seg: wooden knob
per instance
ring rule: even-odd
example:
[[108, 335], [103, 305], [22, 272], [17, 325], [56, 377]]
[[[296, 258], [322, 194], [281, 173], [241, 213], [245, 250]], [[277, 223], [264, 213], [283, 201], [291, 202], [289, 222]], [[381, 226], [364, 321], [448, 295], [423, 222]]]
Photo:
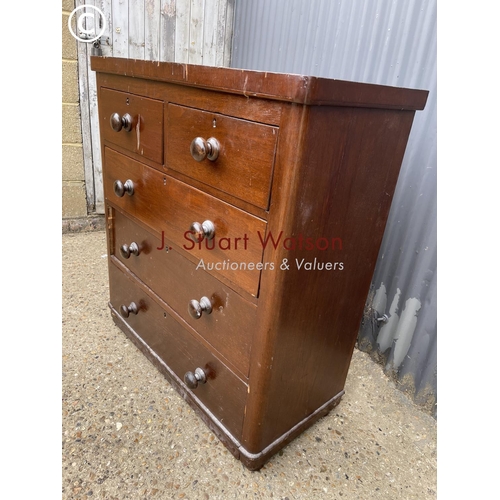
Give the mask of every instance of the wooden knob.
[[113, 113], [110, 118], [110, 124], [112, 129], [117, 132], [120, 132], [122, 129], [128, 132], [131, 131], [133, 124], [133, 120], [130, 114], [127, 113], [121, 116], [117, 113]]
[[205, 220], [201, 225], [199, 222], [193, 222], [190, 227], [189, 236], [193, 241], [197, 243], [201, 242], [205, 238], [211, 240], [215, 235], [215, 227], [214, 223], [209, 220]]
[[132, 242], [130, 245], [124, 244], [120, 247], [120, 252], [123, 258], [127, 259], [129, 258], [131, 254], [137, 256], [140, 254], [140, 250], [138, 245], [136, 242]]
[[201, 318], [203, 311], [207, 314], [211, 314], [212, 310], [212, 305], [210, 299], [204, 296], [199, 301], [195, 300], [192, 300], [189, 302], [188, 309], [189, 314], [195, 319]]
[[138, 313], [138, 308], [135, 302], [131, 302], [129, 306], [123, 305], [120, 306], [120, 313], [122, 317], [127, 318], [128, 318], [130, 314], [134, 314], [137, 315]]
[[188, 371], [184, 376], [184, 381], [187, 387], [191, 389], [196, 389], [199, 383], [205, 384], [207, 380], [206, 372], [201, 368], [196, 368], [194, 373]]
[[190, 147], [190, 151], [192, 156], [196, 161], [201, 162], [206, 158], [211, 161], [215, 161], [218, 157], [220, 150], [220, 145], [217, 139], [212, 137], [207, 140], [201, 137], [196, 137], [191, 143]]
[[126, 192], [129, 196], [130, 196], [134, 194], [134, 185], [133, 183], [130, 179], [123, 183], [119, 180], [115, 180], [113, 187], [115, 195], [119, 197], [123, 197]]

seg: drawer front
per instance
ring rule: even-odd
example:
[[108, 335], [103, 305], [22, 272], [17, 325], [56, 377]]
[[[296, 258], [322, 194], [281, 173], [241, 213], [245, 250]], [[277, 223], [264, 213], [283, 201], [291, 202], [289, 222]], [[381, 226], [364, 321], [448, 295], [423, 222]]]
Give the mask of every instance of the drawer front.
[[[103, 139], [147, 158], [163, 165], [163, 101], [156, 100], [123, 92], [102, 88], [99, 102], [100, 126]], [[116, 119], [122, 119], [115, 126], [118, 130], [121, 122], [121, 128], [118, 132], [112, 128], [111, 121], [112, 117]], [[126, 117], [127, 113], [130, 117], [131, 128], [128, 132]]]
[[[161, 244], [161, 240], [116, 210], [113, 219], [113, 245], [112, 254], [150, 288], [209, 343], [238, 369], [244, 377], [248, 377], [250, 352], [252, 333], [257, 320], [257, 306], [249, 302], [202, 269], [196, 269], [196, 265], [173, 249], [167, 252]], [[191, 316], [188, 307], [193, 299], [199, 303], [202, 297], [207, 297], [210, 301], [212, 309], [210, 313], [202, 312], [198, 320]]]
[[[192, 392], [236, 438], [240, 440], [247, 392], [247, 386], [213, 354], [164, 309], [131, 278], [125, 275], [111, 263], [109, 268], [111, 305], [119, 315], [122, 304], [127, 307], [133, 302], [137, 306], [138, 314], [130, 313], [124, 320], [183, 382], [186, 372], [194, 373], [196, 368], [202, 368], [207, 374], [207, 381], [198, 385]], [[191, 391], [185, 386], [185, 391]]]
[[[169, 103], [166, 133], [166, 163], [167, 167], [264, 209], [268, 208], [278, 131], [277, 127], [255, 123], [215, 113], [208, 112]], [[210, 160], [209, 155], [205, 156], [203, 150], [209, 138], [215, 138], [219, 146], [217, 159]], [[191, 143], [196, 137], [202, 146], [198, 162], [191, 154]]]
[[[261, 240], [265, 239], [266, 222], [235, 207], [156, 170], [112, 150], [105, 148], [104, 189], [107, 200], [132, 216], [142, 221], [158, 233], [163, 232], [166, 243], [173, 243], [196, 258], [199, 267], [215, 272], [234, 282], [252, 295], [257, 296], [261, 270], [256, 265], [262, 262], [263, 248]], [[215, 236], [195, 244], [189, 237], [190, 228], [193, 222], [203, 223], [209, 219], [215, 226]], [[132, 195], [124, 194], [120, 197], [114, 193], [114, 183], [118, 180], [124, 185], [130, 180], [134, 186]]]

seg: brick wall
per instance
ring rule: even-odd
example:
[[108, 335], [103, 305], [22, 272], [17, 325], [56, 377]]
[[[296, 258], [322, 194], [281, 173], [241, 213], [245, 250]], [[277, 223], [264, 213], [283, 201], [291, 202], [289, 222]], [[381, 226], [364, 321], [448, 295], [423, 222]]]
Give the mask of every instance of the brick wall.
[[77, 42], [68, 30], [68, 18], [74, 8], [74, 0], [62, 0], [62, 7], [62, 140], [62, 218], [71, 218], [87, 216], [87, 207], [84, 177], [82, 137], [81, 130], [78, 79], [77, 50]]

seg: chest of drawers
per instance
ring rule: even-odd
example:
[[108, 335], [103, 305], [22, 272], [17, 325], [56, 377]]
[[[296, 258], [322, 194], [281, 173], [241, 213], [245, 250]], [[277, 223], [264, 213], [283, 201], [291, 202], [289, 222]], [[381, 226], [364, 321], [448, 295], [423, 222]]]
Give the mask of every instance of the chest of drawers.
[[151, 360], [233, 454], [251, 469], [258, 469], [273, 454], [339, 403], [415, 111], [424, 107], [428, 92], [309, 77], [188, 65], [96, 57], [91, 60], [97, 79], [109, 261], [110, 307], [114, 321]]

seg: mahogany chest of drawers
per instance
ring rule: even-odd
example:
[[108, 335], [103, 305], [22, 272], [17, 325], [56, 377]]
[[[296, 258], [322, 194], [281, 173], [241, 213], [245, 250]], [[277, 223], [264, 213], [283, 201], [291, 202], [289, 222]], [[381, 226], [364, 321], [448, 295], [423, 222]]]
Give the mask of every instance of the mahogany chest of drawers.
[[428, 92], [310, 77], [168, 63], [97, 57], [91, 59], [97, 78], [109, 260], [110, 306], [114, 321], [151, 360], [233, 454], [251, 469], [258, 469], [273, 454], [339, 403], [415, 111], [424, 107]]

